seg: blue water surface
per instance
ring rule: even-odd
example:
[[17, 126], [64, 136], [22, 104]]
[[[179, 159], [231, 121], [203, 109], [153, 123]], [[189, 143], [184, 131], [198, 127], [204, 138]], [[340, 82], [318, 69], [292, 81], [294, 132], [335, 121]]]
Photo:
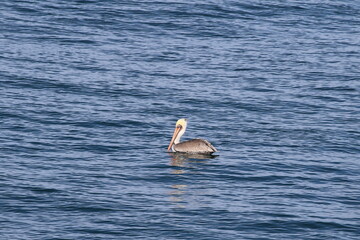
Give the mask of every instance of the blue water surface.
[[[235, 239], [355, 239], [360, 239], [360, 1], [342, 1], [263, 0], [249, 1], [219, 0], [177, 1], [22, 0], [2, 0], [0, 7], [0, 239]], [[207, 139], [220, 151], [215, 158], [172, 155], [166, 152], [176, 120], [185, 117], [190, 120], [183, 140], [200, 137]]]

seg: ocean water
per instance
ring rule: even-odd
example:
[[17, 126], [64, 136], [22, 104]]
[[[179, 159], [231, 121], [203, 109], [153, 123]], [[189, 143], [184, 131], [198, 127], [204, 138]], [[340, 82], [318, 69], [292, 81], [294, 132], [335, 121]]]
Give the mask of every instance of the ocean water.
[[[0, 8], [0, 239], [265, 239], [360, 239], [360, 1], [342, 1], [261, 0], [253, 1], [216, 0], [202, 1], [110, 1], [88, 0], [67, 1], [1, 0]], [[201, 137], [208, 140], [220, 151], [215, 158], [173, 155], [166, 152], [177, 119], [186, 117], [190, 120], [183, 140]]]

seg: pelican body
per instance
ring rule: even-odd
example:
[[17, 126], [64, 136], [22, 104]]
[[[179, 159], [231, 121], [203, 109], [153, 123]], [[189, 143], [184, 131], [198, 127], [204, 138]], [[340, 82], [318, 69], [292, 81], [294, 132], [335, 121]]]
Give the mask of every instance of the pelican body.
[[182, 142], [180, 142], [180, 139], [185, 132], [186, 131], [187, 123], [187, 119], [179, 119], [176, 124], [174, 132], [171, 140], [167, 150], [169, 151], [176, 152], [195, 154], [211, 154], [218, 151], [217, 150], [211, 143], [210, 144], [207, 140], [201, 139], [194, 139]]

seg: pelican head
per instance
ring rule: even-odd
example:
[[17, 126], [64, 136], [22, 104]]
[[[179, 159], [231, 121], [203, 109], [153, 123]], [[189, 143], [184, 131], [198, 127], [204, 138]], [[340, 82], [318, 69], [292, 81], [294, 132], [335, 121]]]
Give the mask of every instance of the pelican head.
[[185, 132], [187, 125], [187, 119], [179, 119], [176, 123], [174, 132], [171, 140], [167, 150], [169, 151], [172, 147], [174, 144], [178, 144], [180, 141], [180, 139]]

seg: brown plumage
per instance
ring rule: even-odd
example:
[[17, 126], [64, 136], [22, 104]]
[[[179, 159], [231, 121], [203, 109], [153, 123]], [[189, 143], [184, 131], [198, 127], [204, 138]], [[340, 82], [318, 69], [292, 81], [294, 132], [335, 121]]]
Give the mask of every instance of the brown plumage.
[[213, 154], [211, 153], [217, 152], [217, 150], [212, 144], [205, 140], [201, 139], [194, 139], [187, 141], [184, 142], [180, 142], [180, 138], [184, 133], [186, 129], [187, 125], [187, 120], [185, 119], [181, 119], [177, 121], [173, 136], [168, 147], [168, 151], [185, 153], [198, 154]]
[[201, 139], [194, 139], [190, 140], [178, 143], [173, 146], [173, 150], [176, 152], [195, 153], [211, 154], [212, 153], [217, 152], [217, 149], [213, 146], [208, 141]]

